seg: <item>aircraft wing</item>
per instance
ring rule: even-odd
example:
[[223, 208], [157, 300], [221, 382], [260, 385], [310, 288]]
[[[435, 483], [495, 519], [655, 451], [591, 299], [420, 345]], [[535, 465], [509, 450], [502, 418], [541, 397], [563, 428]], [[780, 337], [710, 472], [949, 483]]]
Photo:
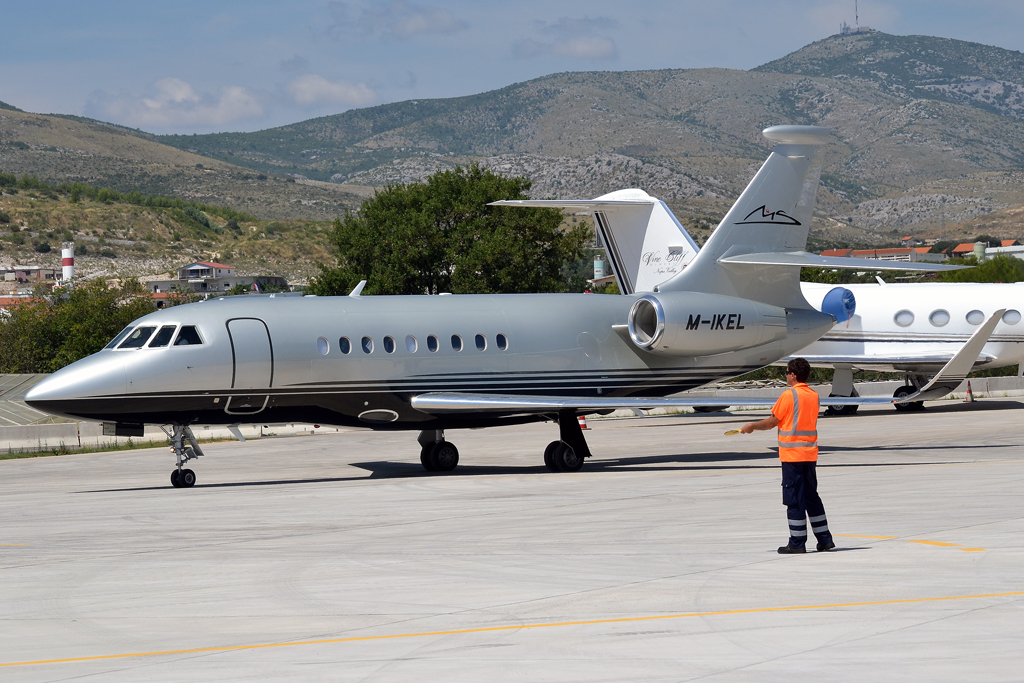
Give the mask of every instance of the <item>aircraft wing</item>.
[[[953, 358], [955, 354], [886, 355], [831, 355], [821, 354], [817, 355], [799, 354], [813, 366], [823, 365], [848, 364], [862, 370], [877, 368], [887, 368], [899, 366], [940, 368], [946, 364]], [[985, 365], [994, 361], [995, 357], [989, 354], [983, 353], [975, 360], [975, 365]], [[775, 365], [785, 366], [787, 362], [799, 356], [794, 355], [779, 360]]]
[[[450, 392], [434, 392], [416, 396], [411, 399], [412, 406], [418, 410], [431, 414], [474, 413], [490, 413], [541, 414], [558, 412], [564, 410], [584, 410], [649, 409], [665, 407], [725, 407], [738, 405], [763, 406], [769, 407], [775, 404], [776, 398], [711, 397], [675, 398], [645, 397], [560, 397]], [[895, 399], [882, 397], [820, 397], [821, 406], [836, 405], [891, 404]]]

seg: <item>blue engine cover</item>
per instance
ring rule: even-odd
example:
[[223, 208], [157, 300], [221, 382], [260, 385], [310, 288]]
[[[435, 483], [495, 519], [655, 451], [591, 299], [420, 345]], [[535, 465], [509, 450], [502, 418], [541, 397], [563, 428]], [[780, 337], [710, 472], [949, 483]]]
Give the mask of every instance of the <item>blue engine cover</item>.
[[838, 322], [847, 322], [852, 318], [856, 310], [856, 301], [853, 292], [843, 287], [835, 287], [826, 294], [822, 302], [821, 311], [835, 316]]

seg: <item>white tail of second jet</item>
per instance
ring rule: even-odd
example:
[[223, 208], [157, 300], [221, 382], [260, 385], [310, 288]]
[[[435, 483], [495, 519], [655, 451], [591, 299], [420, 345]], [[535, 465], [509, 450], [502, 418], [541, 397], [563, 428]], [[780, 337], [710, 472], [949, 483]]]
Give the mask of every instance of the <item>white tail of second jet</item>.
[[494, 202], [498, 205], [564, 209], [573, 213], [593, 215], [598, 241], [605, 249], [622, 293], [651, 292], [658, 285], [681, 273], [697, 254], [699, 248], [664, 202], [639, 189], [624, 189], [590, 200], [513, 200]]

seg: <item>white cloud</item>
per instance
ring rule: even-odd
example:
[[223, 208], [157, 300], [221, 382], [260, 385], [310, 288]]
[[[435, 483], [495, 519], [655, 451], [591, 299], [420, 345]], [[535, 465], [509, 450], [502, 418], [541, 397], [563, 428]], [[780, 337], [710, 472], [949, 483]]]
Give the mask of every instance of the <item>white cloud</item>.
[[288, 83], [286, 89], [292, 96], [297, 104], [304, 106], [323, 104], [339, 104], [349, 106], [358, 106], [371, 104], [378, 99], [377, 94], [365, 84], [352, 84], [342, 80], [338, 81], [330, 81], [322, 76], [314, 74], [306, 74]]
[[616, 59], [618, 55], [616, 44], [613, 39], [596, 33], [616, 29], [620, 27], [616, 20], [604, 17], [591, 18], [587, 17], [578, 18], [562, 17], [553, 22], [535, 21], [531, 23], [536, 32], [549, 36], [555, 36], [555, 40], [538, 40], [530, 38], [515, 41], [512, 47], [513, 55], [520, 58], [530, 58], [543, 55], [549, 55], [596, 60]]
[[368, 7], [353, 6], [347, 3], [337, 2], [329, 2], [329, 10], [335, 21], [328, 29], [328, 33], [335, 37], [354, 34], [367, 37], [398, 38], [407, 38], [422, 34], [450, 34], [467, 28], [467, 23], [457, 19], [446, 9], [425, 5], [420, 5], [402, 0], [393, 0], [385, 5], [372, 4]]
[[181, 79], [172, 77], [159, 80], [154, 85], [155, 93], [150, 97], [138, 98], [124, 94], [112, 95], [103, 91], [91, 93], [85, 109], [89, 115], [127, 125], [142, 128], [156, 127], [163, 128], [219, 126], [238, 121], [263, 116], [264, 108], [257, 98], [244, 88], [237, 86], [225, 86], [218, 95], [197, 93], [190, 84]]

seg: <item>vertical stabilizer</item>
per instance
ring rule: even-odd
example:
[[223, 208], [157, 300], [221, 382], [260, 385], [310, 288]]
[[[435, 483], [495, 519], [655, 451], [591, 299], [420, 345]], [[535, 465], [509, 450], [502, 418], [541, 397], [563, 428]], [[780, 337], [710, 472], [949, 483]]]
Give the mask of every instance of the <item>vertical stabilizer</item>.
[[784, 125], [767, 128], [762, 134], [778, 144], [689, 266], [681, 273], [658, 287], [662, 291], [694, 291], [731, 295], [786, 307], [809, 308], [800, 291], [799, 267], [773, 264], [723, 263], [722, 259], [750, 254], [765, 254], [804, 251], [813, 212], [821, 167], [818, 152], [828, 141], [828, 128], [813, 126]]
[[578, 214], [593, 214], [598, 241], [606, 251], [622, 293], [649, 292], [661, 283], [678, 275], [695, 257], [698, 247], [665, 203], [638, 189], [623, 189], [589, 200], [506, 200], [495, 202], [491, 205], [563, 209]]

